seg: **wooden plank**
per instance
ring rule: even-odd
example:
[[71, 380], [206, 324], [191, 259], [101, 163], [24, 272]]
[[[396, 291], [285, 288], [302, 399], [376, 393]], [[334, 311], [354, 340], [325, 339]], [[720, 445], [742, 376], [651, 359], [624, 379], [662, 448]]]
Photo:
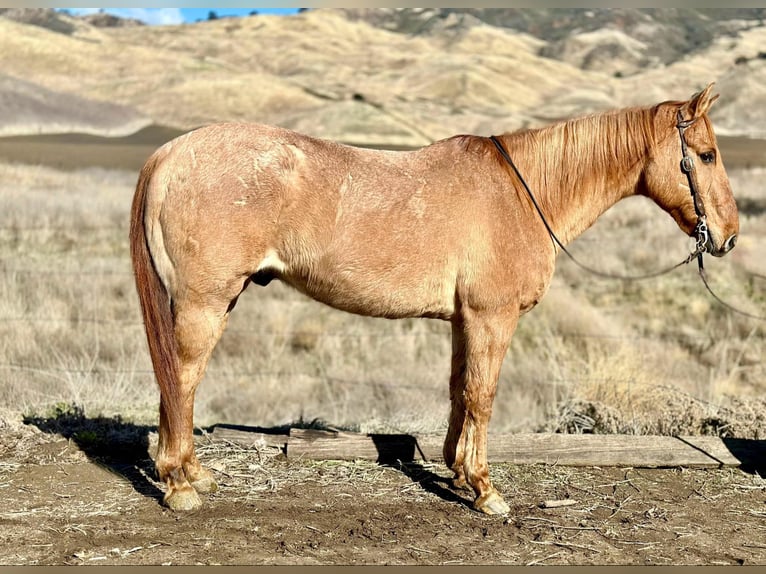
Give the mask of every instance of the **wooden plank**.
[[[488, 460], [493, 463], [502, 462], [517, 464], [555, 464], [565, 466], [698, 467], [747, 466], [762, 465], [766, 457], [766, 444], [762, 441], [705, 437], [638, 436], [630, 435], [577, 435], [533, 433], [529, 434], [507, 434], [490, 436], [488, 442]], [[366, 459], [383, 463], [442, 460], [443, 435], [365, 434], [309, 429], [290, 429], [289, 435], [264, 434], [216, 427], [212, 437], [248, 445], [261, 444], [283, 448], [288, 458], [304, 458], [316, 460], [336, 459], [341, 460]]]
[[285, 434], [266, 433], [248, 430], [244, 427], [238, 427], [220, 426], [216, 425], [210, 434], [214, 440], [231, 442], [249, 447], [274, 447], [279, 448], [286, 453], [287, 446], [289, 435]]
[[[566, 466], [624, 466], [647, 467], [680, 466], [699, 467], [739, 466], [740, 461], [734, 457], [717, 437], [688, 437], [686, 442], [678, 438], [665, 436], [603, 435], [577, 435], [532, 433], [528, 434], [500, 435], [490, 436], [488, 440], [488, 461], [492, 463], [504, 462], [515, 464], [556, 464]], [[431, 435], [416, 436], [418, 452], [424, 460], [442, 460], [443, 437]], [[342, 444], [329, 445], [323, 452], [323, 456], [331, 456], [330, 447], [334, 445], [335, 455], [342, 455]], [[287, 450], [295, 448], [292, 437]]]
[[722, 462], [706, 453], [704, 449], [695, 448], [676, 438], [667, 436], [599, 435], [533, 434], [523, 435], [503, 435], [491, 438], [488, 445], [488, 461], [493, 462], [507, 462], [517, 464], [542, 463], [569, 466], [617, 466], [650, 467], [685, 466], [692, 467], [715, 467], [722, 466]]
[[291, 429], [287, 449], [287, 457], [292, 458], [307, 458], [317, 460], [328, 460], [332, 459], [345, 460], [361, 459], [374, 460], [383, 463], [394, 463], [398, 461], [405, 461], [424, 460], [423, 455], [418, 451], [416, 436], [403, 434], [360, 434], [337, 431], [325, 431], [309, 429]]

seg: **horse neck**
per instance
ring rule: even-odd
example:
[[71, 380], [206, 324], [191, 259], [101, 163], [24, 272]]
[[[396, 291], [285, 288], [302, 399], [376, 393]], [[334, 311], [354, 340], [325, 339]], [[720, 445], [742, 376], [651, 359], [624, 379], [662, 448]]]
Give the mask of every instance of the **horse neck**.
[[506, 135], [504, 142], [556, 235], [565, 243], [571, 241], [593, 224], [600, 215], [620, 200], [638, 192], [643, 167], [655, 140], [653, 109], [637, 108], [575, 119], [545, 128]]

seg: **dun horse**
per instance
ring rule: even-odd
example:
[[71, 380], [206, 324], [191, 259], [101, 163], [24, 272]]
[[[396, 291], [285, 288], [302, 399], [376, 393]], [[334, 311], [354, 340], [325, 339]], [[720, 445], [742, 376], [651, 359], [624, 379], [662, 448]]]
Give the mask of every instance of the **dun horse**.
[[[427, 317], [449, 321], [452, 327], [451, 410], [443, 454], [456, 486], [469, 487], [475, 494], [474, 508], [489, 514], [503, 514], [510, 509], [490, 481], [487, 460], [487, 430], [500, 367], [520, 316], [534, 307], [548, 291], [560, 247], [553, 243], [541, 213], [563, 245], [575, 238], [620, 199], [638, 194], [650, 197], [689, 235], [700, 234], [700, 220], [708, 226], [699, 243], [718, 257], [733, 247], [738, 231], [738, 213], [708, 114], [712, 84], [686, 101], [673, 101], [591, 115], [497, 137], [500, 147], [488, 138], [466, 135], [451, 137], [415, 151], [399, 152], [359, 149], [266, 125], [226, 123], [199, 128], [163, 145], [149, 158], [140, 173], [131, 212], [131, 253], [150, 352], [160, 392], [158, 474], [167, 487], [164, 502], [174, 510], [192, 510], [202, 505], [198, 494], [216, 490], [215, 480], [196, 458], [192, 437], [194, 393], [239, 296], [251, 282], [264, 286], [275, 278], [334, 308], [363, 315], [392, 318]], [[503, 157], [501, 148], [512, 158], [523, 181]], [[692, 163], [693, 184], [681, 168]], [[538, 212], [522, 181], [527, 183], [539, 206]]]

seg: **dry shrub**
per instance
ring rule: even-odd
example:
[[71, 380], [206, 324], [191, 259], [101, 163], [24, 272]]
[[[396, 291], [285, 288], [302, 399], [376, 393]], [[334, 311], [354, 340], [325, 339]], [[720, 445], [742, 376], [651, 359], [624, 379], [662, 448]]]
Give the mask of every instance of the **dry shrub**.
[[691, 435], [709, 435], [731, 438], [763, 439], [766, 435], [766, 400], [759, 398], [743, 399], [727, 396], [721, 398], [718, 404], [709, 403], [684, 393], [676, 388], [664, 386], [647, 387], [637, 396], [644, 397], [650, 396], [652, 400], [639, 400], [620, 403], [607, 400], [575, 398], [562, 403], [555, 414], [542, 430], [549, 432], [557, 432], [573, 434], [589, 433], [600, 434], [664, 435], [678, 436]]

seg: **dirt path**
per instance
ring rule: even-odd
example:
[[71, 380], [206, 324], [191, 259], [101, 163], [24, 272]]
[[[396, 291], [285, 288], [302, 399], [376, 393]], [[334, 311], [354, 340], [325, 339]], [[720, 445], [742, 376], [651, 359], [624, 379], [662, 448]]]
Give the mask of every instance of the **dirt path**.
[[[766, 479], [738, 470], [643, 469], [492, 465], [493, 479], [513, 508], [507, 518], [486, 517], [468, 509], [466, 493], [450, 491], [443, 479], [449, 475], [442, 465], [383, 467], [371, 462], [321, 462], [281, 460], [275, 452], [201, 441], [200, 458], [215, 470], [221, 491], [206, 498], [204, 508], [192, 514], [177, 515], [160, 506], [161, 488], [152, 478], [151, 459], [145, 454], [150, 430], [121, 423], [97, 433], [97, 420], [63, 428], [59, 423], [0, 424], [0, 565], [118, 564], [123, 565], [195, 564], [674, 564], [766, 564]], [[544, 500], [567, 500], [570, 505], [557, 508], [540, 508]]]

